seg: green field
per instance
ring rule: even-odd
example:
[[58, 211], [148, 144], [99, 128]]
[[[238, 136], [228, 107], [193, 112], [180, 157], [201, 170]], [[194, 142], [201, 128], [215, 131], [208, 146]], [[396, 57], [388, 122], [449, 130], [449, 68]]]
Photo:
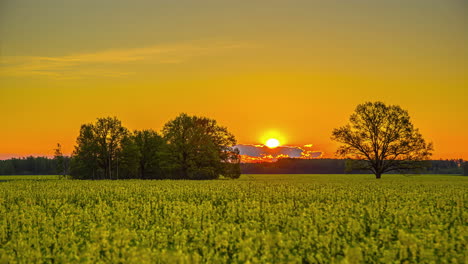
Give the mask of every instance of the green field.
[[0, 181], [4, 181], [23, 180], [57, 180], [61, 178], [61, 176], [57, 175], [3, 175], [1, 176], [0, 177]]
[[359, 263], [467, 263], [468, 214], [468, 177], [424, 175], [416, 176], [386, 175], [379, 181], [371, 175], [243, 175], [239, 180], [186, 181], [157, 180], [89, 181], [49, 179], [40, 181], [31, 176], [25, 180], [17, 180], [23, 177], [0, 176], [0, 190], [0, 263], [97, 263]]

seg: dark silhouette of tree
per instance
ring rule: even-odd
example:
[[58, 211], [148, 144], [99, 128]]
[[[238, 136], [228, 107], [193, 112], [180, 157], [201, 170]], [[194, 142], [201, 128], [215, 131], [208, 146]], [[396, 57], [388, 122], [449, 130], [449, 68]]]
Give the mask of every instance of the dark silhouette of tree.
[[57, 142], [57, 146], [54, 150], [54, 157], [56, 168], [56, 170], [58, 174], [63, 176], [64, 178], [69, 172], [69, 159], [63, 155], [62, 150], [61, 144]]
[[165, 160], [165, 167], [174, 178], [189, 179], [217, 179], [220, 175], [231, 178], [238, 178], [240, 175], [240, 160], [238, 152], [232, 148], [236, 143], [235, 137], [225, 127], [219, 126], [215, 120], [203, 117], [189, 116], [186, 114], [181, 114], [173, 120], [166, 123], [162, 131], [164, 139], [168, 142], [167, 151], [168, 154]]
[[156, 132], [152, 130], [142, 130], [140, 131], [134, 131], [132, 138], [137, 150], [138, 164], [138, 170], [137, 174], [139, 178], [144, 179], [160, 179], [164, 178], [163, 173], [162, 165], [162, 161], [164, 158], [164, 152], [166, 148], [166, 143], [164, 139]]
[[[128, 178], [161, 179], [171, 178], [180, 179], [215, 179], [221, 177], [236, 178], [240, 177], [240, 156], [237, 150], [232, 148], [236, 143], [234, 136], [224, 127], [217, 125], [215, 120], [183, 114], [168, 123], [164, 126], [162, 137], [152, 130], [135, 131], [131, 133], [115, 118], [98, 118], [95, 123], [82, 125], [73, 154], [70, 174], [76, 179], [119, 179]], [[60, 157], [61, 152], [57, 152], [57, 156]]]
[[464, 162], [463, 164], [464, 176], [468, 176], [468, 162]]
[[431, 143], [426, 143], [419, 131], [413, 127], [408, 112], [399, 106], [393, 105], [388, 106], [381, 102], [367, 102], [358, 106], [350, 118], [350, 123], [344, 126], [333, 130], [332, 135], [332, 139], [343, 144], [338, 150], [337, 154], [343, 157], [352, 159], [352, 169], [368, 170], [375, 174], [377, 179], [380, 179], [382, 174], [392, 171], [412, 171], [428, 166], [425, 162], [432, 154], [433, 147]]
[[77, 139], [77, 144], [74, 151], [72, 155], [71, 164], [70, 174], [75, 178], [82, 179], [100, 179], [103, 174], [102, 171], [99, 171], [99, 148], [97, 143], [96, 138], [92, 124], [85, 124], [81, 126], [80, 133]]
[[116, 169], [116, 173], [117, 179], [137, 178], [138, 172], [138, 163], [140, 157], [138, 147], [135, 143], [133, 139], [131, 134], [129, 134], [123, 138], [121, 142], [121, 148], [116, 157], [115, 165]]
[[78, 178], [107, 179], [119, 179], [119, 158], [121, 158], [123, 151], [123, 144], [129, 135], [128, 130], [122, 126], [121, 121], [114, 117], [108, 117], [106, 118], [98, 118], [95, 123], [82, 125], [80, 130], [80, 134], [77, 141], [73, 155], [73, 169], [71, 173]]

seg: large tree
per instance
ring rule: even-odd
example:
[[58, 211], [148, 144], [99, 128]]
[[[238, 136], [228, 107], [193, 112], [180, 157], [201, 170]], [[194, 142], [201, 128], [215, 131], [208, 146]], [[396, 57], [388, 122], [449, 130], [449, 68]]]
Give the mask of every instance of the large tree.
[[189, 179], [217, 179], [220, 175], [231, 178], [238, 178], [240, 175], [240, 160], [238, 151], [232, 148], [236, 143], [234, 135], [229, 132], [226, 127], [219, 126], [215, 120], [204, 117], [192, 116], [185, 114], [181, 114], [173, 120], [166, 123], [162, 131], [163, 137], [168, 143], [167, 151], [168, 155], [166, 159], [167, 162], [165, 167], [171, 171], [171, 175], [176, 178]]
[[71, 172], [72, 176], [79, 178], [106, 179], [119, 179], [119, 160], [124, 152], [124, 144], [129, 136], [128, 130], [122, 126], [121, 121], [114, 117], [109, 117], [105, 118], [98, 118], [95, 123], [81, 125], [80, 134], [77, 140], [77, 144], [73, 153], [72, 171]]
[[164, 152], [166, 149], [166, 145], [165, 141], [158, 133], [153, 130], [140, 130], [142, 131], [135, 130], [132, 136], [132, 139], [135, 145], [137, 150], [138, 160], [137, 164], [138, 170], [137, 174], [138, 178], [145, 179], [160, 179], [164, 178], [162, 167], [162, 161], [164, 158]]
[[332, 133], [332, 139], [343, 144], [339, 148], [337, 152], [339, 156], [351, 159], [352, 169], [368, 170], [375, 174], [377, 179], [380, 179], [382, 174], [393, 171], [403, 172], [406, 171], [412, 171], [423, 168], [426, 164], [424, 161], [429, 159], [433, 151], [432, 143], [426, 143], [423, 137], [418, 130], [413, 125], [407, 111], [396, 105], [386, 105], [381, 102], [367, 102], [358, 106], [350, 118], [350, 124], [334, 129]]

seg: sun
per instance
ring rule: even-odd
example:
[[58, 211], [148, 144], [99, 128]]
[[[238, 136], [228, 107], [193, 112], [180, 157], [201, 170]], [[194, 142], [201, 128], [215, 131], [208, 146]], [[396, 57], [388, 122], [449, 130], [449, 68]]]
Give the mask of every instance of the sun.
[[279, 146], [280, 144], [279, 140], [278, 140], [274, 138], [271, 138], [267, 140], [265, 144], [267, 147], [271, 148], [275, 148]]

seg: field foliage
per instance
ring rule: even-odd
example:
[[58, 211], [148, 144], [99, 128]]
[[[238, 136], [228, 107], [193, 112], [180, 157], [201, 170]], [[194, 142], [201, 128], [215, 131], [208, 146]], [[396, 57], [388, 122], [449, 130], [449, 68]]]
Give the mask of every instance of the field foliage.
[[0, 177], [0, 181], [4, 181], [23, 180], [57, 180], [63, 178], [63, 176], [59, 175], [1, 175]]
[[91, 181], [49, 179], [44, 181], [16, 180], [0, 182], [0, 263], [75, 263], [79, 262], [108, 263], [362, 263], [466, 263], [468, 227], [467, 193], [468, 179], [460, 176], [416, 176], [386, 175], [380, 180], [375, 180], [373, 175], [244, 175], [238, 180], [195, 181], [151, 180]]

